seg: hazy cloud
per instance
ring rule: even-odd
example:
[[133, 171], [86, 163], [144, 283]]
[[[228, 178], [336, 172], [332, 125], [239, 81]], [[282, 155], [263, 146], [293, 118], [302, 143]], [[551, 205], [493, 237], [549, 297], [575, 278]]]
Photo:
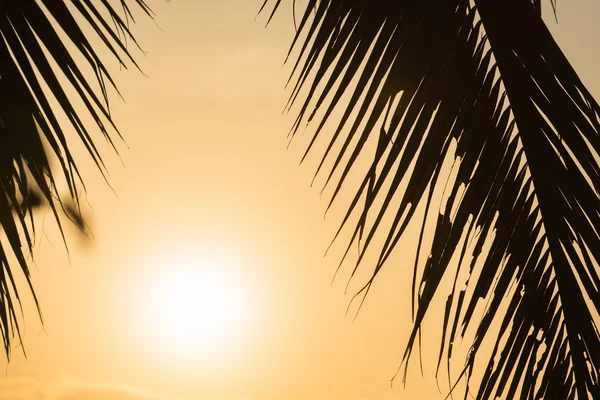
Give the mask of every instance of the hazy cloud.
[[78, 380], [74, 378], [69, 374], [62, 374], [59, 378], [45, 382], [29, 378], [0, 378], [0, 400], [117, 400], [179, 400], [173, 397], [168, 397], [157, 394], [138, 388], [126, 385], [110, 384], [102, 384]]
[[[74, 378], [72, 374], [62, 373], [59, 377], [46, 381], [42, 381], [31, 378], [15, 377], [0, 377], [0, 400], [185, 400], [178, 397], [162, 395], [128, 385], [92, 382], [85, 381]], [[343, 400], [399, 400], [398, 398], [392, 397], [383, 398], [357, 397], [355, 398], [344, 398]], [[342, 400], [340, 397], [317, 397], [318, 400]], [[254, 400], [254, 397], [239, 397], [228, 400]]]

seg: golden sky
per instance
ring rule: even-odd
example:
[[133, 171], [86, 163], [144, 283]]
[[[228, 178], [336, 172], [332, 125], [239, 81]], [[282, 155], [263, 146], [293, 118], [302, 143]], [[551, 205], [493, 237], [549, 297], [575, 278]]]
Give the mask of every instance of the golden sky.
[[[88, 192], [85, 208], [95, 239], [85, 242], [68, 226], [70, 261], [50, 215], [38, 218], [44, 229], [38, 232], [33, 281], [42, 306], [44, 326], [35, 317], [30, 300], [25, 302], [25, 358], [17, 347], [0, 383], [0, 400], [178, 399], [337, 399], [341, 400], [442, 399], [434, 379], [436, 357], [426, 357], [439, 346], [435, 339], [424, 346], [425, 378], [421, 378], [417, 361], [412, 363], [406, 390], [398, 378], [392, 390], [389, 382], [399, 365], [410, 326], [409, 270], [399, 268], [407, 255], [398, 254], [379, 277], [356, 321], [345, 312], [354, 289], [360, 287], [361, 275], [344, 296], [348, 267], [330, 284], [339, 259], [339, 248], [322, 257], [338, 226], [344, 200], [324, 218], [328, 191], [321, 196], [319, 182], [310, 188], [316, 157], [298, 166], [310, 130], [287, 147], [286, 135], [296, 115], [281, 115], [289, 93], [284, 88], [291, 67], [282, 65], [293, 34], [291, 10], [284, 7], [265, 30], [266, 15], [254, 18], [263, 0], [174, 0], [169, 4], [161, 0], [148, 1], [157, 14], [156, 24], [140, 15], [134, 32], [148, 56], [136, 55], [145, 76], [134, 70], [113, 72], [126, 103], [113, 96], [112, 113], [128, 145], [118, 145], [124, 165], [106, 149], [112, 191], [82, 156]], [[567, 55], [592, 93], [600, 97], [598, 37], [600, 5], [590, 0], [560, 1], [558, 5], [559, 25], [546, 10], [546, 19]], [[195, 296], [190, 298], [217, 305], [211, 308], [179, 311], [168, 300], [175, 295]], [[217, 322], [209, 311], [222, 306], [234, 312]], [[197, 335], [186, 335], [175, 329], [178, 323]], [[189, 283], [207, 281], [201, 289]], [[161, 285], [175, 280], [170, 289]]]

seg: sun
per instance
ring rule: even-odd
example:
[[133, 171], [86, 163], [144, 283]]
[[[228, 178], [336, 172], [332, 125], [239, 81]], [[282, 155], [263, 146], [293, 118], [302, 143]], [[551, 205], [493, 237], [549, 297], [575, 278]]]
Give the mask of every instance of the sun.
[[169, 261], [152, 279], [145, 302], [146, 318], [150, 324], [154, 339], [171, 352], [184, 355], [212, 354], [230, 346], [243, 332], [245, 319], [244, 300], [241, 286], [236, 280], [225, 262], [214, 257], [188, 257]]

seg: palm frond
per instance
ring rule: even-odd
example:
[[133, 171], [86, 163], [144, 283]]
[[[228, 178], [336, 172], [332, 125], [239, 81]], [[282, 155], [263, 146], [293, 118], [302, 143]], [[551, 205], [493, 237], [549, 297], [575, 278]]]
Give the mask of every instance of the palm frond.
[[[16, 334], [20, 340], [19, 318], [20, 294], [14, 279], [14, 266], [8, 262], [12, 257], [7, 250], [13, 253], [28, 284], [39, 310], [31, 282], [26, 255], [31, 254], [35, 229], [31, 215], [32, 209], [44, 202], [48, 203], [62, 231], [58, 211], [66, 207], [57, 191], [57, 179], [51, 168], [45, 145], [58, 161], [72, 201], [78, 210], [80, 174], [70, 149], [65, 129], [73, 129], [102, 173], [106, 170], [92, 136], [91, 129], [98, 129], [112, 145], [111, 136], [118, 133], [109, 112], [107, 85], [114, 87], [114, 82], [98, 52], [98, 42], [123, 66], [137, 66], [126, 46], [127, 40], [137, 44], [129, 28], [129, 20], [132, 16], [128, 3], [134, 2], [147, 16], [153, 14], [143, 0], [120, 0], [121, 12], [110, 1], [72, 0], [68, 2], [51, 0], [0, 0], [0, 182], [2, 193], [0, 197], [0, 224], [8, 243], [0, 243], [0, 330], [6, 355], [10, 358], [11, 341]], [[96, 126], [84, 123], [84, 114], [92, 118]], [[59, 122], [65, 115], [69, 124]], [[90, 72], [95, 75], [95, 79], [88, 79]]]
[[[426, 204], [416, 257], [413, 268], [414, 325], [402, 360], [404, 375], [434, 297], [446, 296], [437, 369], [444, 360], [449, 372], [457, 341], [468, 336], [474, 338], [466, 358], [459, 361], [468, 388], [476, 367], [484, 371], [477, 383], [477, 398], [600, 399], [600, 335], [596, 324], [600, 315], [599, 271], [600, 249], [600, 156], [600, 107], [579, 79], [541, 19], [539, 1], [525, 0], [418, 0], [309, 0], [292, 46], [301, 47], [293, 72], [297, 82], [291, 94], [290, 106], [307, 87], [292, 134], [322, 113], [307, 153], [325, 133], [324, 126], [338, 108], [342, 116], [329, 140], [317, 171], [332, 188], [332, 202], [338, 198], [342, 186], [353, 182], [347, 178], [359, 168], [356, 161], [373, 147], [373, 161], [358, 186], [339, 229], [349, 229], [351, 238], [348, 249], [358, 243], [361, 250], [354, 270], [364, 262], [366, 252], [376, 246], [379, 255], [373, 274], [360, 293], [366, 293], [404, 234], [410, 221], [418, 217], [417, 204]], [[454, 159], [455, 178], [449, 179], [442, 167], [447, 156]], [[448, 278], [455, 284], [445, 294], [440, 282]], [[481, 350], [484, 342], [493, 344], [490, 355]], [[442, 205], [434, 196], [445, 187]], [[373, 239], [384, 231], [383, 244]], [[434, 232], [423, 232], [433, 223]], [[483, 307], [480, 319], [477, 309]]]

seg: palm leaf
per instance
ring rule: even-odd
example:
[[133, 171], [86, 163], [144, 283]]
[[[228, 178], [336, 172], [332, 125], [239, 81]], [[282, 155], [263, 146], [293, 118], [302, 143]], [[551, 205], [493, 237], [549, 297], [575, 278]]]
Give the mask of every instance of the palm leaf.
[[[0, 0], [0, 183], [3, 195], [0, 195], [0, 224], [5, 235], [5, 242], [0, 241], [0, 330], [6, 355], [10, 358], [11, 341], [16, 334], [21, 339], [18, 314], [21, 300], [9, 259], [16, 258], [39, 310], [31, 282], [26, 256], [31, 254], [35, 229], [31, 212], [33, 208], [47, 201], [62, 231], [58, 210], [71, 210], [57, 192], [57, 178], [51, 169], [46, 147], [56, 158], [68, 187], [70, 200], [78, 207], [80, 175], [69, 146], [65, 129], [74, 130], [103, 175], [106, 169], [90, 132], [91, 127], [83, 122], [85, 113], [93, 119], [95, 126], [112, 145], [111, 132], [118, 133], [109, 112], [106, 83], [114, 87], [114, 83], [98, 52], [98, 42], [123, 66], [137, 66], [126, 46], [127, 40], [136, 43], [129, 29], [129, 20], [132, 15], [125, 0], [120, 0], [120, 12], [108, 1], [73, 0], [69, 2], [50, 0]], [[153, 15], [143, 0], [133, 0], [146, 15]], [[96, 79], [86, 78], [90, 71]], [[69, 124], [59, 122], [65, 116]]]
[[[406, 232], [409, 221], [420, 218], [416, 205], [425, 204], [415, 263], [413, 269], [414, 324], [402, 361], [404, 376], [434, 298], [446, 296], [438, 364], [445, 362], [448, 373], [456, 361], [455, 343], [466, 337], [473, 337], [469, 353], [458, 361], [462, 371], [456, 378], [465, 378], [467, 390], [474, 371], [478, 371], [477, 398], [600, 399], [599, 271], [600, 249], [600, 164], [600, 109], [553, 39], [541, 17], [539, 1], [445, 0], [310, 0], [299, 23], [293, 47], [300, 46], [293, 74], [298, 82], [291, 93], [290, 106], [300, 99], [299, 94], [307, 87], [292, 134], [321, 113], [307, 154], [327, 131], [323, 128], [337, 108], [342, 112], [317, 169], [337, 200], [343, 185], [351, 185], [350, 175], [362, 170], [356, 161], [368, 151], [373, 160], [357, 187], [341, 225], [351, 236], [346, 252], [358, 242], [360, 252], [354, 270], [364, 263], [368, 249], [379, 254], [372, 276], [359, 293], [365, 295]], [[448, 157], [454, 159], [454, 178], [448, 178], [442, 166]], [[454, 282], [448, 293], [441, 284], [444, 278]], [[482, 350], [484, 342], [493, 344], [491, 352]], [[444, 192], [441, 206], [435, 193]], [[384, 233], [382, 244], [374, 238]], [[431, 224], [434, 233], [424, 233]]]

